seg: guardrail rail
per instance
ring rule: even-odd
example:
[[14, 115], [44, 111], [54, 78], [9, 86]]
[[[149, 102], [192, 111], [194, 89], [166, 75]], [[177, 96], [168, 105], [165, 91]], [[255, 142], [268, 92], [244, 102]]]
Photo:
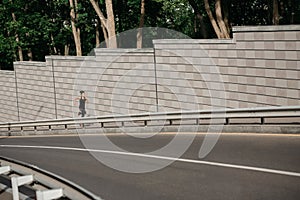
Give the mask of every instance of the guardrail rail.
[[52, 173], [45, 170], [41, 169], [36, 166], [25, 163], [8, 158], [0, 156], [0, 173], [1, 177], [10, 180], [12, 190], [13, 200], [19, 200], [19, 187], [25, 185], [34, 190], [35, 195], [34, 195], [33, 199], [42, 200], [57, 199], [84, 200], [100, 200], [101, 198], [95, 195], [87, 190], [72, 182]]
[[[97, 123], [102, 128], [107, 128], [106, 124], [118, 123], [123, 127], [128, 127], [132, 126], [143, 127], [151, 126], [150, 122], [161, 121], [168, 122], [164, 124], [166, 126], [179, 125], [172, 122], [180, 121], [183, 126], [185, 121], [193, 121], [193, 123], [187, 125], [199, 125], [210, 124], [237, 125], [249, 124], [249, 120], [257, 119], [257, 121], [252, 124], [265, 125], [280, 124], [280, 123], [288, 125], [288, 124], [299, 125], [300, 110], [300, 106], [290, 106], [286, 107], [264, 107], [252, 108], [234, 109], [212, 110], [189, 111], [171, 112], [146, 113], [126, 115], [116, 115], [102, 116], [78, 118], [74, 118], [52, 119], [46, 120], [26, 121], [16, 122], [0, 123], [0, 130], [5, 131], [10, 135], [12, 131], [12, 129], [22, 131], [26, 128], [37, 131], [39, 127], [43, 127], [50, 131], [56, 126], [63, 126], [64, 129], [70, 129], [78, 127], [79, 124], [93, 124]], [[266, 120], [279, 118], [285, 120], [282, 122], [269, 122]], [[235, 120], [244, 120], [239, 122], [232, 122]]]

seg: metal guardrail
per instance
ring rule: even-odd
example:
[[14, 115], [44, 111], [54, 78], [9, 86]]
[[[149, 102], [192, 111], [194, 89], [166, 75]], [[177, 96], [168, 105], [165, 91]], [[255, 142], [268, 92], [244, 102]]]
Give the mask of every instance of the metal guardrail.
[[[11, 180], [11, 184], [13, 197], [13, 200], [19, 200], [19, 187], [23, 185], [31, 185], [31, 189], [38, 186], [44, 189], [35, 191], [35, 199], [40, 200], [57, 199], [61, 198], [75, 200], [100, 200], [101, 198], [97, 196], [76, 184], [59, 176], [45, 170], [41, 169], [36, 166], [4, 157], [0, 156], [0, 175], [5, 176], [6, 178]], [[14, 174], [14, 176], [11, 175]]]
[[[181, 121], [194, 120], [194, 125], [200, 125], [202, 120], [211, 120], [208, 124], [214, 123], [219, 124], [230, 125], [233, 119], [259, 119], [257, 123], [263, 125], [272, 123], [266, 122], [266, 119], [283, 118], [292, 118], [300, 117], [300, 106], [290, 106], [286, 107], [266, 107], [252, 108], [234, 109], [212, 110], [188, 111], [172, 112], [147, 113], [127, 115], [114, 115], [93, 117], [77, 118], [49, 119], [49, 120], [26, 121], [5, 123], [0, 124], [0, 130], [6, 130], [9, 134], [14, 129], [20, 128], [21, 132], [27, 127], [32, 127], [34, 131], [39, 127], [47, 127], [50, 132], [54, 126], [63, 126], [66, 130], [71, 125], [99, 123], [101, 128], [106, 128], [105, 124], [114, 123], [120, 123], [121, 125], [126, 127], [127, 122], [143, 122], [142, 125], [136, 124], [136, 126], [151, 126], [149, 122], [158, 121], [167, 121], [169, 125], [173, 125], [173, 121]], [[284, 124], [299, 124], [299, 121], [292, 121]], [[234, 122], [234, 124], [245, 124], [245, 122]], [[132, 123], [129, 125], [132, 126]]]

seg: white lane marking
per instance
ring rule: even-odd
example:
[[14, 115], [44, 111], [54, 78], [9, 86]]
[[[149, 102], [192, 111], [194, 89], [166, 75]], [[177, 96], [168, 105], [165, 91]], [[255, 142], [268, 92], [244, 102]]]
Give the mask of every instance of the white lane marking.
[[[10, 139], [19, 138], [43, 138], [52, 137], [50, 138], [57, 137], [79, 137], [98, 136], [128, 136], [127, 134], [121, 133], [104, 133], [98, 134], [100, 133], [93, 133], [79, 134], [75, 133], [77, 134], [72, 134], [46, 135], [31, 135], [11, 136], [0, 136], [0, 138]], [[292, 134], [272, 133], [222, 133], [221, 136], [247, 136], [260, 137], [264, 136], [269, 137], [300, 137], [299, 133]], [[188, 134], [197, 135], [217, 134], [219, 134], [220, 133], [195, 132], [179, 132], [181, 133], [175, 132], [162, 132], [158, 135], [177, 135], [175, 134], [184, 135], [190, 135]], [[147, 133], [134, 133], [137, 135], [150, 135]]]
[[269, 173], [283, 175], [289, 176], [300, 177], [300, 173], [299, 172], [295, 172], [279, 170], [266, 168], [254, 167], [241, 165], [229, 164], [225, 163], [215, 162], [196, 160], [190, 159], [178, 158], [163, 156], [145, 154], [128, 152], [114, 151], [107, 150], [89, 149], [78, 148], [68, 147], [43, 146], [38, 146], [16, 145], [0, 145], [0, 147], [5, 148], [26, 148], [45, 149], [66, 150], [74, 151], [93, 152], [101, 153], [114, 154], [140, 157], [156, 159], [167, 160], [189, 163], [198, 164], [208, 165], [213, 166], [224, 167], [228, 168], [239, 169]]

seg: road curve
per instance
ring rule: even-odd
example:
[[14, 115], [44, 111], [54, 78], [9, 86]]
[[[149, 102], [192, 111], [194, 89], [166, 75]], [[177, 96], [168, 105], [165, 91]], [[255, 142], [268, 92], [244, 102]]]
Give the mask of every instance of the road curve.
[[[80, 138], [76, 135], [70, 136], [25, 137], [0, 137], [0, 155], [12, 158], [36, 165], [73, 181], [105, 199], [187, 199], [290, 199], [300, 199], [300, 136], [295, 135], [227, 134], [222, 134], [213, 150], [203, 159], [198, 158], [199, 149], [204, 139], [205, 134], [197, 134], [192, 143], [180, 159], [164, 155], [147, 156], [147, 153], [163, 147], [170, 143], [174, 138], [174, 134], [160, 134], [147, 139], [132, 137], [120, 134], [111, 134], [107, 135], [93, 135], [81, 136], [86, 141], [96, 141], [105, 137], [109, 138], [112, 143], [130, 152], [125, 155], [102, 144], [92, 143], [87, 148], [91, 150], [96, 154], [100, 154], [106, 158], [118, 162], [122, 165], [133, 165], [137, 167], [144, 165], [151, 166], [157, 166], [158, 160], [171, 159], [172, 163], [166, 167], [153, 172], [143, 173], [127, 173], [110, 168], [93, 157], [82, 143]], [[191, 134], [183, 134], [179, 136], [184, 140]]]

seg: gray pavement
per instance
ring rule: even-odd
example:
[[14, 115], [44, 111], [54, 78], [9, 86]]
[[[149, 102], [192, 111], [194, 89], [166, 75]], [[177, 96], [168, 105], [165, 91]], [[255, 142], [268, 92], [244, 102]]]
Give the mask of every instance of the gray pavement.
[[0, 199], [3, 200], [11, 200], [13, 198], [11, 193], [5, 192], [5, 190], [0, 190]]
[[[62, 149], [52, 149], [15, 147], [0, 147], [0, 155], [13, 158], [33, 164], [69, 179], [91, 191], [105, 199], [128, 199], [132, 200], [149, 199], [245, 199], [300, 199], [300, 177], [234, 168], [196, 163], [177, 161], [166, 167], [157, 171], [139, 174], [121, 172], [104, 165], [87, 152]], [[268, 169], [273, 169], [300, 173], [300, 136], [290, 135], [229, 134], [222, 134], [214, 148], [206, 158], [200, 160], [210, 162]], [[118, 134], [107, 136], [116, 145], [131, 152], [144, 153], [149, 152], [165, 146], [174, 138], [174, 134], [160, 134], [148, 139], [134, 138]], [[84, 148], [78, 136], [52, 136], [50, 137], [0, 138], [0, 145], [19, 145], [65, 147]], [[113, 160], [117, 159], [123, 165], [135, 163], [139, 164], [156, 165], [157, 160], [148, 158], [141, 160], [129, 155], [121, 156], [106, 154], [109, 159]], [[198, 152], [204, 138], [204, 134], [199, 134], [181, 158], [199, 161]], [[98, 135], [96, 136], [84, 136], [85, 140], [95, 141], [104, 136]], [[106, 146], [94, 144], [88, 147], [94, 149], [109, 150]], [[189, 134], [182, 134], [182, 139], [189, 138]]]

